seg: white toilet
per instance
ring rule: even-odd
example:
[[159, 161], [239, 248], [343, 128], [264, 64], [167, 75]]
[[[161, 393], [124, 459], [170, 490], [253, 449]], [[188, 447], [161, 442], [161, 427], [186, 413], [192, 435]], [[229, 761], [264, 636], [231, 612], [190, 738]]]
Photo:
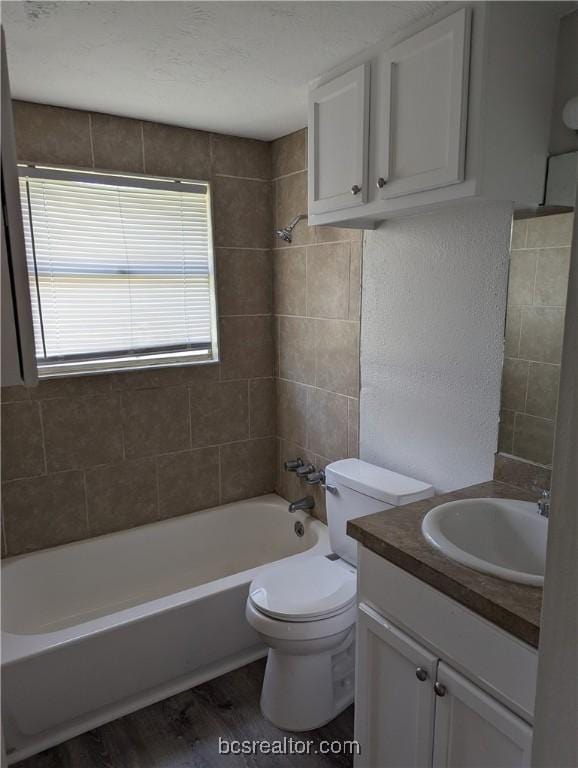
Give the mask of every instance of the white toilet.
[[348, 520], [430, 497], [434, 491], [430, 485], [356, 459], [344, 459], [326, 467], [326, 506], [331, 547], [334, 554], [328, 557], [314, 556], [285, 564], [272, 565], [251, 583], [246, 608], [246, 618], [269, 649], [261, 700], [261, 709], [264, 716], [280, 728], [291, 731], [313, 730], [332, 720], [354, 700], [354, 646], [356, 611], [356, 542], [345, 534]]

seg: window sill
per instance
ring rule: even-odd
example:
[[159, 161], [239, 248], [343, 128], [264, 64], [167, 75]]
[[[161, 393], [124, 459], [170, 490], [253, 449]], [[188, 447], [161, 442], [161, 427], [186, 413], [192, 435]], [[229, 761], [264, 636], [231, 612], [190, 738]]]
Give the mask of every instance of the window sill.
[[178, 360], [163, 361], [151, 363], [116, 365], [111, 360], [108, 366], [92, 364], [86, 367], [74, 366], [65, 367], [65, 365], [57, 366], [38, 366], [38, 380], [78, 377], [142, 371], [152, 371], [161, 369], [190, 367], [194, 366], [215, 365], [221, 361], [218, 356], [209, 358], [193, 359], [189, 357]]

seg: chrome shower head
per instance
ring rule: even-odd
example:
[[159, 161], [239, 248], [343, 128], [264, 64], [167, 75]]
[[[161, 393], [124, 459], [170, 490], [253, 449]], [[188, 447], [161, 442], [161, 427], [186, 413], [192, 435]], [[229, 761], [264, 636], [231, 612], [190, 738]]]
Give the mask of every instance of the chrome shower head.
[[285, 228], [276, 230], [275, 235], [285, 242], [290, 243], [292, 242], [292, 233], [295, 227], [299, 221], [307, 217], [306, 214], [300, 214], [293, 219]]
[[284, 229], [276, 230], [275, 234], [279, 238], [284, 241], [290, 243], [292, 240], [292, 236], [291, 232], [292, 231], [287, 228]]

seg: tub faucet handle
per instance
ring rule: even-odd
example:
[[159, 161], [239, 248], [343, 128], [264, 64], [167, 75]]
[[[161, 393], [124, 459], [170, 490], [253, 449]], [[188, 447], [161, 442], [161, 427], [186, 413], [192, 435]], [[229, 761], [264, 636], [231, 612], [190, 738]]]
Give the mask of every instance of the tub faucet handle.
[[310, 464], [304, 464], [296, 470], [296, 473], [299, 478], [305, 478], [312, 473], [317, 472], [315, 466], [309, 463]]
[[319, 485], [323, 488], [330, 493], [336, 493], [336, 488], [333, 486], [327, 484], [325, 472], [324, 469], [307, 475], [306, 482], [311, 485]]
[[296, 472], [299, 468], [303, 466], [304, 463], [301, 457], [296, 458], [287, 460], [284, 464], [285, 471], [292, 472]]
[[537, 502], [538, 510], [538, 514], [543, 517], [549, 518], [550, 509], [551, 501], [551, 495], [550, 490], [543, 489], [539, 501]]

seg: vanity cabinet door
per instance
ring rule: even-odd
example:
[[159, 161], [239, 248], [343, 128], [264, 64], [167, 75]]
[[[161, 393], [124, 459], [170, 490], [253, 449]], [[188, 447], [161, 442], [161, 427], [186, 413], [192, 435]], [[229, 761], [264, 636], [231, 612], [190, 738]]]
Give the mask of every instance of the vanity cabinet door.
[[436, 703], [433, 762], [434, 768], [524, 768], [530, 765], [532, 729], [527, 723], [442, 662], [439, 662], [436, 687], [439, 693]]
[[357, 630], [357, 662], [355, 728], [355, 737], [360, 745], [360, 752], [355, 761], [356, 768], [426, 768], [431, 765], [435, 701], [433, 686], [436, 673], [437, 658], [411, 639], [362, 602], [359, 607]]
[[463, 180], [466, 142], [466, 113], [468, 88], [470, 12], [464, 8], [386, 51], [381, 58], [381, 101], [383, 105], [377, 149], [377, 183], [380, 199], [385, 200], [454, 184]]
[[367, 201], [367, 167], [369, 112], [369, 82], [370, 64], [366, 63], [313, 90], [309, 96], [309, 131], [308, 135], [309, 169], [309, 212], [313, 214], [323, 213], [361, 206]]

